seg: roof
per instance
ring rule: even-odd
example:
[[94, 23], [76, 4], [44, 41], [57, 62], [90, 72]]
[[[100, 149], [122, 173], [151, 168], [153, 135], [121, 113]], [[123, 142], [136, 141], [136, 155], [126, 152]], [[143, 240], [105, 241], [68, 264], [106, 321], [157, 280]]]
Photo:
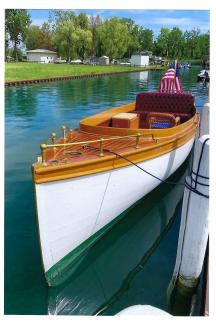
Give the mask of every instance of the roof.
[[36, 50], [31, 50], [25, 51], [28, 53], [50, 53], [57, 54], [57, 52], [44, 49], [34, 49]]
[[147, 56], [151, 56], [152, 54], [152, 52], [150, 51], [143, 51], [141, 52], [136, 52], [131, 55]]

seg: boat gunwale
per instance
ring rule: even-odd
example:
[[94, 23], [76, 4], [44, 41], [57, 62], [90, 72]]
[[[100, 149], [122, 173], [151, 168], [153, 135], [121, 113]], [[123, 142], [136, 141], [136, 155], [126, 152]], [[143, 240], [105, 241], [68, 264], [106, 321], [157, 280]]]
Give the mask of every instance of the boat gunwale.
[[196, 119], [196, 115], [199, 114], [197, 110], [195, 105], [193, 106], [195, 112], [193, 116], [187, 121], [177, 125], [171, 128], [159, 129], [155, 129], [139, 128], [135, 129], [131, 128], [117, 128], [102, 126], [98, 125], [112, 118], [116, 114], [125, 112], [129, 113], [131, 112], [139, 114], [139, 111], [135, 112], [135, 102], [124, 105], [115, 107], [99, 113], [86, 118], [80, 121], [80, 131], [88, 133], [101, 135], [108, 136], [106, 135], [115, 136], [133, 135], [139, 133], [142, 135], [151, 133], [155, 137], [164, 137], [175, 134], [179, 131], [183, 129], [189, 124], [191, 123], [191, 120]]
[[[98, 157], [94, 159], [85, 160], [80, 162], [70, 163], [66, 163], [62, 165], [48, 166], [44, 166], [40, 164], [32, 164], [33, 172], [33, 179], [36, 184], [45, 183], [73, 178], [82, 176], [86, 176], [97, 173], [120, 168], [130, 165], [128, 162], [118, 157], [114, 154], [102, 157]], [[199, 119], [199, 113], [197, 112], [194, 117], [185, 123], [190, 122], [183, 130], [184, 131], [176, 133], [167, 140], [164, 137], [163, 141], [159, 141], [147, 146], [137, 149], [135, 149], [122, 153], [122, 155], [132, 160], [136, 163], [155, 158], [159, 156], [167, 153], [174, 150], [183, 145], [188, 141], [195, 136], [196, 129]]]

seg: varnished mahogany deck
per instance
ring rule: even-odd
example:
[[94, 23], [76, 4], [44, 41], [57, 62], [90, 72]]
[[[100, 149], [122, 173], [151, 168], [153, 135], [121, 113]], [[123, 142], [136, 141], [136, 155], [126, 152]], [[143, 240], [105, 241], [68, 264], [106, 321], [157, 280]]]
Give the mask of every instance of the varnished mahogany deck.
[[[46, 150], [46, 162], [48, 166], [53, 166], [70, 163], [98, 159], [99, 155], [99, 151], [100, 143], [92, 143], [87, 145], [81, 144], [74, 144], [70, 146], [59, 148], [50, 148]], [[136, 137], [130, 137], [132, 138], [116, 139], [108, 140], [103, 143], [104, 152], [104, 156], [108, 156], [113, 155], [113, 153], [107, 152], [106, 149], [110, 150], [119, 154], [122, 154], [136, 150]], [[102, 136], [103, 139], [110, 138], [110, 136], [103, 136], [96, 134], [92, 134], [80, 131], [67, 132], [67, 136], [65, 141], [61, 138], [55, 142], [56, 144], [67, 143], [85, 142], [95, 140], [100, 140]], [[140, 137], [139, 142], [139, 147], [143, 148], [152, 144], [156, 142], [149, 135], [144, 137]]]

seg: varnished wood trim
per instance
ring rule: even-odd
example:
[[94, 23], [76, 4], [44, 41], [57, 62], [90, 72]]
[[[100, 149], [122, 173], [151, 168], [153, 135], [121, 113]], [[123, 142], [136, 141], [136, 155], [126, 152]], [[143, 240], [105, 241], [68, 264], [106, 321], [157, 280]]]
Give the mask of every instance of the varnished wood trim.
[[[34, 182], [38, 184], [43, 183], [67, 179], [93, 174], [106, 171], [123, 167], [130, 165], [130, 163], [121, 158], [112, 155], [106, 156], [99, 158], [91, 160], [86, 160], [82, 162], [72, 163], [67, 164], [63, 165], [53, 166], [49, 166], [33, 165], [34, 171]], [[195, 136], [196, 128], [197, 125], [191, 122], [187, 128], [183, 132], [179, 132], [172, 137], [167, 140], [160, 141], [157, 143], [149, 145], [143, 148], [131, 150], [123, 155], [136, 163], [140, 162], [160, 156], [176, 149], [186, 143]]]
[[166, 137], [171, 136], [177, 134], [182, 131], [190, 125], [194, 123], [198, 123], [199, 119], [199, 114], [197, 111], [193, 118], [183, 123], [171, 128], [161, 129], [143, 129], [115, 128], [103, 126], [98, 125], [108, 120], [113, 116], [119, 113], [128, 112], [134, 111], [135, 107], [135, 102], [122, 106], [113, 108], [80, 121], [80, 130], [84, 132], [95, 134], [107, 135], [112, 136], [122, 136], [140, 133], [141, 134], [152, 134], [156, 137]]

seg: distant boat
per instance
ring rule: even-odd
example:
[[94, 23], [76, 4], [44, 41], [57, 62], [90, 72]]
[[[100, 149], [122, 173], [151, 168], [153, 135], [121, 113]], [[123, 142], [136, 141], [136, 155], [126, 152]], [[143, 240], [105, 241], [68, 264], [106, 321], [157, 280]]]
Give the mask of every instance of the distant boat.
[[192, 66], [188, 63], [187, 63], [183, 65], [183, 68], [186, 69], [190, 69], [191, 67]]
[[199, 74], [197, 76], [197, 81], [204, 81], [209, 82], [210, 80], [210, 71], [206, 69], [202, 69], [204, 70], [201, 70]]
[[58, 284], [58, 279], [69, 266], [74, 264], [84, 251], [91, 246], [122, 217], [123, 213], [132, 205], [146, 195], [177, 170], [177, 169], [185, 160], [192, 148], [199, 120], [199, 115], [194, 103], [194, 97], [189, 93], [182, 93], [181, 82], [174, 69], [169, 69], [162, 78], [159, 91], [138, 94], [135, 102], [122, 106], [114, 108], [82, 120], [78, 131], [62, 127], [62, 135], [57, 141], [54, 133], [47, 143], [41, 145], [42, 153], [37, 162], [33, 164], [33, 181], [35, 188], [35, 193], [41, 250], [46, 279], [50, 286]]

